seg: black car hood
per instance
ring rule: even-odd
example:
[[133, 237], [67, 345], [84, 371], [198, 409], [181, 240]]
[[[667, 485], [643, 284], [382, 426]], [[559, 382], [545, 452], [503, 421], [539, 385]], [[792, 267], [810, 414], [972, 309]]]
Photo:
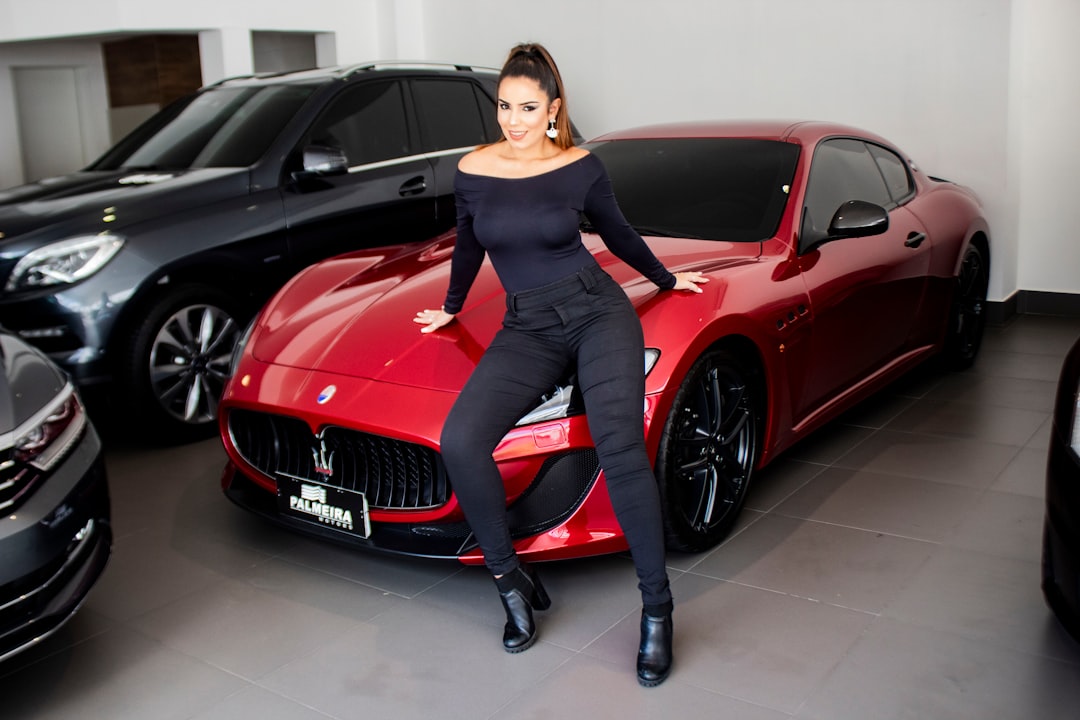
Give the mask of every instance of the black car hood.
[[[0, 191], [0, 248], [30, 233], [44, 231], [52, 241], [60, 234], [94, 232], [131, 225], [145, 219], [200, 206], [215, 198], [246, 193], [249, 187], [249, 172], [247, 168], [204, 168], [178, 171], [127, 170], [82, 171]], [[105, 225], [115, 221], [115, 226]]]
[[5, 332], [0, 332], [0, 384], [0, 435], [10, 432], [31, 418], [51, 401], [66, 384], [66, 377], [38, 352], [17, 338]]

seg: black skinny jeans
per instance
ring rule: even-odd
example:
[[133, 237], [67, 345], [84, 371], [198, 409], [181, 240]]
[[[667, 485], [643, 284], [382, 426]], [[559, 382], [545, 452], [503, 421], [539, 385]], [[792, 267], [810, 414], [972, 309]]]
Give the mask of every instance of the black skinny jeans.
[[572, 362], [576, 362], [578, 383], [583, 394], [589, 426], [616, 515], [630, 548], [645, 605], [663, 606], [671, 602], [664, 552], [664, 537], [658, 489], [644, 443], [643, 422], [644, 373], [643, 336], [639, 319], [624, 291], [599, 266], [591, 266], [552, 284], [507, 296], [507, 311], [502, 325], [448, 415], [441, 437], [441, 450], [454, 491], [493, 575], [509, 573], [519, 566], [507, 524], [505, 489], [492, 454], [501, 439], [543, 394], [558, 382]]

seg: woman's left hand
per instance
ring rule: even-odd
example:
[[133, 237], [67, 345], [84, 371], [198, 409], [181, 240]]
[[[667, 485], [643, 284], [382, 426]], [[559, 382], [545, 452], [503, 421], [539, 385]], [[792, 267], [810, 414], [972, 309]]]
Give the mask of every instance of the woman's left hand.
[[703, 291], [698, 284], [708, 283], [709, 279], [700, 272], [693, 271], [693, 272], [675, 272], [676, 283], [672, 289], [692, 292], [697, 293], [702, 293]]

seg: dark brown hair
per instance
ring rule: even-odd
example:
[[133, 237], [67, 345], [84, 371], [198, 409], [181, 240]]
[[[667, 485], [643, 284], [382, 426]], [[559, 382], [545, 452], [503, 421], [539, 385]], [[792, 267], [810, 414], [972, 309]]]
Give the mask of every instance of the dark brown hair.
[[516, 46], [511, 50], [498, 78], [500, 84], [504, 78], [519, 77], [534, 80], [548, 96], [549, 102], [559, 98], [561, 102], [555, 118], [555, 124], [558, 134], [553, 142], [562, 149], [566, 149], [574, 145], [569, 119], [564, 88], [557, 66], [549, 53], [542, 45], [534, 43], [524, 43]]

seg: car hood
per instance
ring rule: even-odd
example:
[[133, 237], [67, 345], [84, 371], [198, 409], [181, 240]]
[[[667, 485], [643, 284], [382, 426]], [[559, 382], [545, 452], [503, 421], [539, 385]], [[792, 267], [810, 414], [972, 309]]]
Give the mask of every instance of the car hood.
[[[453, 240], [451, 236], [406, 254], [351, 254], [319, 263], [298, 275], [265, 309], [251, 341], [251, 353], [262, 362], [436, 390], [459, 391], [502, 322], [506, 297], [489, 262], [485, 262], [469, 293], [466, 305], [453, 323], [434, 333], [423, 335], [413, 318], [420, 309], [440, 307], [447, 289]], [[659, 238], [645, 238], [668, 269], [713, 271], [758, 257], [760, 244]], [[585, 236], [584, 241], [601, 265], [622, 286], [641, 314], [661, 294], [653, 284], [613, 256], [596, 236]]]
[[203, 168], [177, 171], [142, 171], [136, 170], [82, 171], [0, 191], [0, 246], [11, 246], [26, 236], [44, 233], [50, 241], [69, 234], [118, 230], [146, 219], [199, 206], [216, 197], [247, 192], [249, 184], [249, 171], [245, 168]]
[[0, 331], [0, 403], [0, 436], [11, 432], [34, 416], [54, 398], [66, 384], [66, 378], [39, 353], [14, 336]]

